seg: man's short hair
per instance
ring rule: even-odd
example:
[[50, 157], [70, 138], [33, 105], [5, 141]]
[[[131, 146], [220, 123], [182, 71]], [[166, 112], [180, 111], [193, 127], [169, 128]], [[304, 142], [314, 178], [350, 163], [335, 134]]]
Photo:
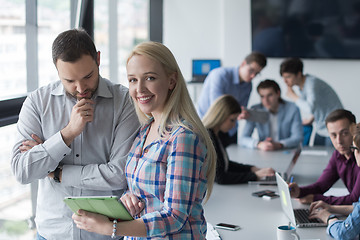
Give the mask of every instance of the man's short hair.
[[82, 29], [73, 29], [62, 32], [58, 35], [54, 41], [52, 47], [52, 53], [53, 63], [56, 65], [57, 60], [59, 59], [65, 62], [74, 62], [81, 58], [83, 54], [84, 55], [90, 55], [95, 61], [98, 65], [97, 58], [97, 51], [93, 41], [86, 31]]
[[249, 64], [253, 62], [255, 62], [262, 68], [263, 68], [267, 65], [267, 61], [266, 56], [259, 52], [253, 52], [251, 53], [245, 57], [245, 60], [247, 64]]
[[257, 92], [259, 92], [260, 89], [272, 88], [276, 92], [281, 92], [281, 90], [279, 86], [276, 81], [275, 81], [271, 79], [266, 79], [262, 81], [258, 84], [257, 88]]
[[335, 122], [342, 119], [348, 119], [348, 120], [350, 124], [355, 123], [356, 123], [356, 118], [350, 111], [343, 109], [338, 109], [336, 110], [335, 110], [329, 114], [328, 115], [325, 120], [326, 125], [326, 127], [328, 123], [330, 123]]
[[297, 74], [300, 72], [303, 73], [303, 62], [298, 58], [288, 58], [283, 61], [280, 66], [280, 75], [282, 76], [284, 72], [288, 73]]
[[[266, 89], [270, 88], [274, 90], [276, 93], [280, 93], [281, 96], [281, 90], [277, 82], [271, 79], [266, 79], [262, 81], [258, 84], [257, 89], [258, 94], [259, 92], [259, 90], [262, 89]], [[279, 102], [283, 102], [283, 100], [280, 95]]]

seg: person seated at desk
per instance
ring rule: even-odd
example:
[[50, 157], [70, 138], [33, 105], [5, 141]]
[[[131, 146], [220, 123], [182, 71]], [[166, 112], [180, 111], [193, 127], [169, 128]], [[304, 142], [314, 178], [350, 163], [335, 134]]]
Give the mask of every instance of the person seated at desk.
[[[356, 123], [356, 118], [351, 112], [344, 109], [339, 109], [330, 113], [325, 120], [331, 141], [335, 149], [327, 166], [317, 181], [313, 184], [304, 187], [300, 187], [295, 183], [290, 183], [289, 185], [291, 197], [296, 198], [300, 198], [300, 203], [310, 203], [314, 201], [322, 200], [327, 203], [337, 205], [342, 205], [351, 204], [357, 201], [360, 195], [360, 168], [357, 164], [353, 153], [350, 148], [352, 144], [352, 135], [350, 131], [350, 126]], [[324, 196], [323, 194], [331, 188], [336, 183], [339, 178], [341, 179], [348, 190], [349, 194], [345, 196]]]
[[[310, 207], [310, 218], [316, 218], [328, 223], [327, 232], [331, 237], [338, 239], [353, 239], [360, 234], [360, 197], [359, 201], [350, 205], [340, 205], [342, 206], [328, 204], [323, 201], [317, 201], [312, 203]], [[351, 131], [353, 135], [353, 146], [350, 147], [354, 152], [355, 157], [357, 166], [360, 167], [360, 123], [351, 127]], [[333, 214], [350, 215], [343, 221], [338, 219], [338, 217]]]
[[238, 116], [241, 112], [241, 108], [235, 98], [230, 95], [223, 95], [216, 100], [210, 107], [203, 119], [203, 123], [208, 130], [214, 145], [217, 155], [216, 176], [215, 181], [220, 184], [232, 184], [245, 183], [249, 181], [254, 181], [269, 176], [273, 176], [275, 172], [272, 168], [260, 168], [250, 165], [241, 164], [236, 162], [230, 161], [225, 149], [219, 137], [219, 131], [226, 133], [235, 126]]
[[[281, 91], [279, 85], [273, 80], [268, 79], [259, 83], [257, 90], [261, 99], [261, 103], [253, 106], [250, 108], [257, 110], [261, 110], [269, 112], [269, 120], [264, 123], [247, 120], [240, 139], [240, 145], [249, 148], [257, 148], [266, 151], [276, 150], [284, 148], [290, 148], [297, 147], [302, 140], [303, 134], [300, 112], [298, 108], [294, 103], [286, 101], [281, 98]], [[255, 128], [258, 130], [258, 139], [252, 138], [252, 135]]]

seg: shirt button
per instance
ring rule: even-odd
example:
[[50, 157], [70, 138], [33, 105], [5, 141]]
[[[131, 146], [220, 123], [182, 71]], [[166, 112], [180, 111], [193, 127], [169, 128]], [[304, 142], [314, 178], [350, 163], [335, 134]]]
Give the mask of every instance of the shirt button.
[[347, 223], [345, 223], [345, 228], [348, 228], [349, 226], [349, 224]]
[[79, 157], [79, 154], [76, 154], [76, 157]]
[[145, 148], [144, 153], [148, 153], [148, 149], [146, 149]]

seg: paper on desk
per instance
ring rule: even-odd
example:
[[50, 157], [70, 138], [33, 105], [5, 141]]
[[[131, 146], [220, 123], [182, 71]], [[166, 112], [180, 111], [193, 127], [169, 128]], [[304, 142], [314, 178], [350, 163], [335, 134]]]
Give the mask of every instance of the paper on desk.
[[329, 153], [325, 150], [302, 150], [301, 155], [305, 155], [320, 156], [327, 156], [328, 154]]
[[216, 229], [213, 226], [213, 225], [208, 222], [207, 223], [207, 230], [206, 239], [209, 240], [221, 240], [220, 236]]
[[324, 193], [324, 196], [345, 196], [349, 194], [349, 190], [348, 192], [347, 188], [343, 188], [333, 187], [328, 190], [328, 191]]

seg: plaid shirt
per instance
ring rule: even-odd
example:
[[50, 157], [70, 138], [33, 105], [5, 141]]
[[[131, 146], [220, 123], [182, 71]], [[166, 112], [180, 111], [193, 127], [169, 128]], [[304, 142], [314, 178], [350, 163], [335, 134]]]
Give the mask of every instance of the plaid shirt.
[[[205, 146], [193, 132], [181, 127], [174, 130], [170, 136], [166, 139], [157, 140], [144, 147], [145, 140], [150, 128], [150, 123], [148, 123], [139, 132], [130, 151], [126, 167], [126, 175], [129, 191], [137, 196], [145, 202], [145, 207], [140, 216], [143, 220], [146, 226], [148, 237], [144, 239], [205, 239], [206, 231], [206, 223], [202, 206], [202, 202], [206, 192], [206, 180], [207, 164], [204, 165], [207, 150]], [[126, 239], [143, 239], [137, 238], [127, 237]]]

